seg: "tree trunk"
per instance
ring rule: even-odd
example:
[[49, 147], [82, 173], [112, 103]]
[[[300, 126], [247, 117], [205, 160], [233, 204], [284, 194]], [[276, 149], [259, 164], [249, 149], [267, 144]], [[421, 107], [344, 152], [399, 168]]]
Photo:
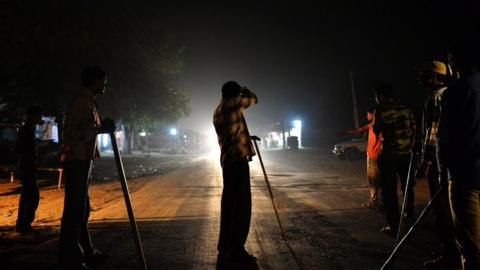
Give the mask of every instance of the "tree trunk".
[[139, 146], [138, 130], [135, 123], [134, 122], [133, 127], [131, 132], [132, 134], [132, 150], [137, 150], [139, 149], [138, 145]]
[[133, 149], [132, 148], [133, 137], [132, 134], [132, 123], [127, 123], [126, 122], [124, 132], [125, 130], [125, 153], [127, 154], [131, 154]]
[[132, 122], [125, 125], [125, 150], [127, 154], [132, 154], [138, 144], [138, 134], [137, 129], [136, 122]]

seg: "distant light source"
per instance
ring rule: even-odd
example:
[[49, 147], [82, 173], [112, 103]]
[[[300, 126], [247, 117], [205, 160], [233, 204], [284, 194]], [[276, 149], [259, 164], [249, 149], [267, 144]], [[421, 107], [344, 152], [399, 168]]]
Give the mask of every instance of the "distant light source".
[[293, 125], [296, 129], [297, 128], [301, 129], [302, 127], [302, 121], [300, 120], [295, 120], [293, 121]]
[[139, 136], [145, 137], [147, 135], [146, 132], [141, 132], [140, 131]]
[[298, 139], [298, 146], [301, 147], [302, 147], [302, 121], [298, 119], [297, 120], [293, 120], [292, 125], [293, 123], [293, 127], [290, 133], [291, 133], [291, 136], [296, 136]]
[[177, 135], [178, 132], [176, 128], [172, 128], [169, 130], [169, 134], [173, 136]]

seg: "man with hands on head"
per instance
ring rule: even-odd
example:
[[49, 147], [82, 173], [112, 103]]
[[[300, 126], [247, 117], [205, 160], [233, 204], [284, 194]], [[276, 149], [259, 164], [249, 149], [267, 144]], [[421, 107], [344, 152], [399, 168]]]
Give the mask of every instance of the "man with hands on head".
[[243, 114], [243, 111], [251, 105], [258, 102], [257, 96], [245, 87], [241, 87], [237, 82], [229, 81], [224, 84], [222, 88], [222, 98], [214, 113], [213, 121], [221, 150], [221, 155], [220, 159], [223, 175], [223, 189], [221, 203], [221, 215], [220, 234], [217, 248], [218, 250], [218, 264], [229, 263], [229, 262], [247, 264], [255, 263], [256, 258], [248, 253], [245, 249], [244, 245], [248, 236], [251, 217], [251, 195], [249, 166], [248, 162], [252, 160], [252, 156], [256, 155], [251, 139], [256, 139], [250, 136]]

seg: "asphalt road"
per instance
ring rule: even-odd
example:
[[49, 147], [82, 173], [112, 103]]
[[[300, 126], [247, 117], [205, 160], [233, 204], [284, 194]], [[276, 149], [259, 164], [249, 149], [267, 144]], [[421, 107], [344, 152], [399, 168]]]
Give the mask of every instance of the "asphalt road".
[[[287, 235], [288, 241], [303, 267], [299, 267], [281, 237], [265, 184], [258, 158], [250, 163], [253, 201], [253, 212], [252, 223], [246, 249], [258, 258], [256, 269], [379, 269], [394, 246], [394, 239], [378, 231], [386, 223], [382, 212], [360, 207], [368, 198], [363, 161], [350, 162], [337, 160], [329, 155], [327, 151], [309, 150], [294, 151], [270, 151], [262, 153]], [[196, 157], [187, 165], [161, 176], [151, 176], [141, 179], [144, 184], [136, 189], [131, 195], [149, 269], [216, 269], [216, 249], [219, 227], [220, 201], [222, 188], [222, 177], [217, 155]], [[101, 205], [94, 206], [90, 225], [93, 241], [97, 248], [109, 254], [109, 259], [97, 269], [137, 269], [137, 258], [123, 200], [117, 196], [115, 200], [107, 200]], [[11, 269], [56, 269], [57, 236], [58, 224], [43, 229], [53, 232], [40, 241], [32, 241], [30, 247], [11, 253]], [[399, 256], [393, 269], [423, 269], [422, 261], [428, 258], [437, 244], [430, 220], [425, 224]], [[417, 183], [417, 207], [419, 211], [428, 199], [424, 181]]]

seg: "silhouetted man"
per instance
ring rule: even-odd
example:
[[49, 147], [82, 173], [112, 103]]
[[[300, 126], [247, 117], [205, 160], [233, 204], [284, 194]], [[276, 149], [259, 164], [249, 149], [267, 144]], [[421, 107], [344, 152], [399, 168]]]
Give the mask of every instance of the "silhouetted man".
[[413, 187], [415, 182], [413, 178], [409, 189], [405, 191], [409, 168], [410, 156], [412, 149], [415, 132], [415, 120], [412, 111], [407, 107], [395, 101], [392, 96], [392, 90], [390, 85], [383, 85], [377, 89], [375, 94], [378, 105], [375, 112], [375, 117], [373, 127], [373, 131], [378, 135], [382, 134], [382, 148], [378, 160], [384, 204], [388, 225], [380, 230], [390, 234], [397, 232], [400, 218], [397, 191], [397, 176], [400, 177], [402, 191], [409, 193], [408, 200], [406, 203], [406, 215], [412, 218], [414, 213], [414, 194]]
[[452, 51], [453, 58], [461, 78], [455, 82], [444, 92], [442, 100], [437, 144], [438, 144], [437, 152], [440, 172], [441, 186], [448, 189], [451, 209], [455, 230], [455, 236], [462, 258], [463, 269], [469, 270], [480, 269], [480, 50], [480, 43], [478, 36], [462, 42]]
[[27, 119], [24, 125], [18, 130], [18, 138], [16, 143], [14, 152], [16, 153], [18, 158], [17, 165], [17, 177], [21, 180], [22, 186], [22, 190], [19, 203], [18, 214], [16, 225], [16, 231], [22, 234], [28, 234], [33, 232], [31, 224], [34, 220], [36, 211], [39, 204], [39, 191], [37, 186], [35, 173], [36, 169], [35, 160], [36, 162], [35, 135], [36, 125], [40, 123], [42, 119], [42, 108], [35, 106], [31, 106], [26, 110]]
[[[436, 148], [438, 125], [440, 114], [440, 105], [443, 94], [447, 88], [446, 82], [447, 78], [447, 65], [440, 61], [429, 61], [424, 63], [423, 67], [419, 71], [419, 83], [427, 92], [428, 96], [424, 105], [420, 140], [422, 143], [421, 151], [422, 155], [424, 173], [425, 177], [428, 181], [431, 198], [440, 190], [439, 173], [436, 152]], [[447, 189], [445, 188], [438, 199], [434, 211], [436, 228], [442, 248], [441, 253], [431, 260], [424, 263], [425, 267], [434, 268], [440, 267], [445, 268], [458, 267], [460, 263], [460, 258], [458, 250], [456, 246], [453, 234], [453, 223], [449, 206]]]
[[81, 76], [85, 90], [71, 101], [67, 109], [64, 122], [62, 148], [62, 160], [66, 179], [65, 184], [65, 193], [64, 210], [61, 223], [60, 246], [60, 262], [67, 269], [88, 269], [87, 265], [92, 266], [104, 259], [104, 255], [93, 247], [88, 229], [88, 222], [90, 207], [88, 190], [93, 162], [99, 155], [97, 144], [97, 134], [103, 131], [101, 125], [100, 117], [97, 111], [96, 96], [103, 94], [106, 88], [106, 74], [99, 66], [90, 66], [83, 70]]
[[221, 204], [221, 217], [220, 232], [218, 244], [218, 264], [231, 262], [246, 263], [251, 263], [255, 262], [255, 257], [247, 253], [244, 247], [249, 231], [251, 216], [251, 196], [249, 166], [248, 163], [255, 154], [247, 126], [242, 112], [251, 105], [258, 103], [256, 95], [244, 87], [233, 81], [229, 81], [223, 85], [221, 102], [215, 110], [213, 120], [221, 150], [221, 155], [220, 159], [223, 172], [223, 188]]

